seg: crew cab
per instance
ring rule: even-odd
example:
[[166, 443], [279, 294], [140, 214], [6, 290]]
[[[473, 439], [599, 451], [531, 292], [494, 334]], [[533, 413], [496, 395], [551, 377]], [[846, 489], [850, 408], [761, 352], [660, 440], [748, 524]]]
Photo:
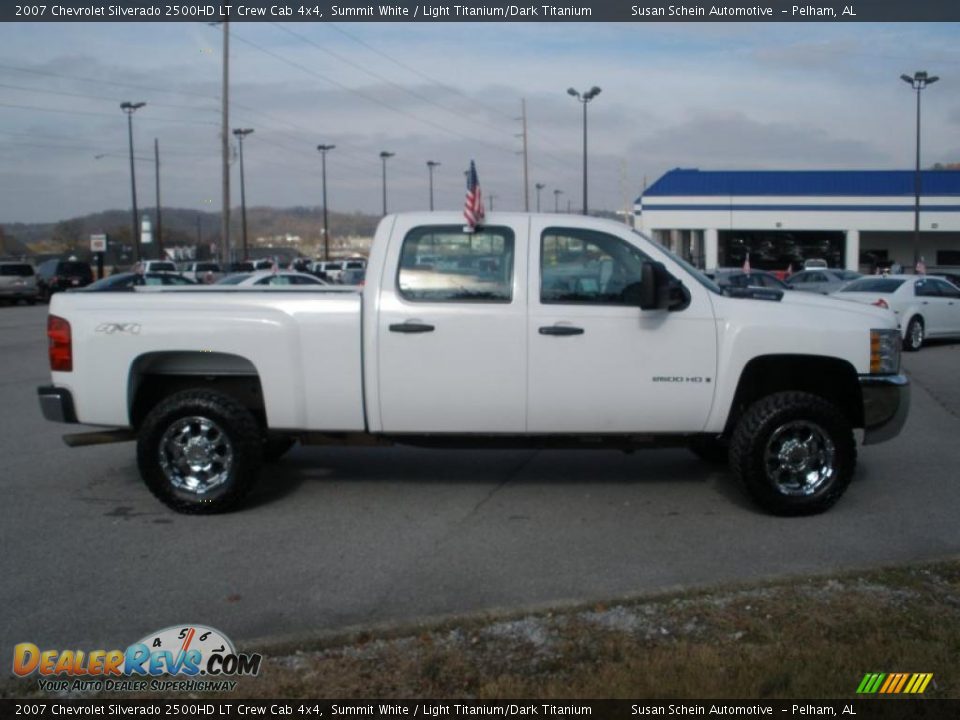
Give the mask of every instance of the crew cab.
[[240, 287], [138, 288], [133, 294], [71, 293], [53, 297], [48, 322], [52, 384], [39, 388], [41, 409], [50, 420], [109, 428], [65, 437], [71, 445], [136, 439], [139, 471], [151, 492], [178, 512], [216, 512], [236, 507], [253, 484], [263, 462], [276, 459], [298, 441], [308, 444], [407, 444], [448, 447], [639, 448], [683, 444], [705, 459], [728, 462], [755, 501], [772, 513], [792, 515], [821, 512], [837, 501], [853, 478], [860, 428], [864, 445], [893, 438], [907, 419], [910, 384], [900, 372], [900, 337], [893, 313], [876, 307], [766, 288], [720, 290], [711, 280], [652, 240], [618, 223], [576, 215], [491, 213], [482, 227], [468, 228], [455, 213], [408, 213], [385, 216], [375, 233], [364, 287]]

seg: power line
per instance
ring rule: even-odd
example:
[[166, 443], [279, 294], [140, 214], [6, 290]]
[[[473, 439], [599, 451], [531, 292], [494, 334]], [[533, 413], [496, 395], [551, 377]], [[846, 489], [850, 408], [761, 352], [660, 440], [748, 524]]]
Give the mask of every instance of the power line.
[[[122, 102], [121, 98], [94, 95], [27, 87], [0, 83], [0, 87], [10, 89], [36, 93], [96, 100], [101, 100], [113, 102]], [[213, 108], [198, 108], [194, 106], [151, 102], [151, 107], [159, 107], [195, 111], [209, 111]]]
[[243, 43], [279, 61], [296, 68], [308, 74], [387, 109], [404, 116], [429, 126], [446, 134], [487, 146], [498, 151], [513, 154], [514, 150], [505, 148], [477, 138], [460, 133], [444, 125], [420, 117], [402, 109], [396, 107], [378, 98], [351, 87], [271, 51], [231, 32], [231, 36]]
[[466, 121], [474, 124], [492, 129], [498, 133], [506, 132], [503, 128], [479, 119], [466, 116], [460, 111], [449, 107], [410, 88], [404, 86], [380, 74], [375, 72], [352, 60], [328, 48], [324, 47], [308, 37], [282, 26], [278, 23], [270, 23], [277, 28], [307, 43], [323, 52], [360, 71], [418, 99], [423, 102], [429, 104], [454, 115], [461, 121]]

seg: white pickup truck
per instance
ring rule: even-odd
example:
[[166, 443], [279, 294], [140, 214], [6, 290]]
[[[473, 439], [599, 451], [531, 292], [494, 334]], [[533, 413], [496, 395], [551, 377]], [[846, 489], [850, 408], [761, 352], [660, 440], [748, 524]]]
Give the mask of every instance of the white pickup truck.
[[52, 384], [38, 389], [42, 411], [49, 420], [111, 428], [64, 437], [72, 445], [136, 439], [139, 470], [150, 491], [176, 511], [213, 513], [237, 506], [254, 482], [264, 461], [276, 459], [298, 441], [307, 444], [408, 444], [450, 447], [636, 448], [685, 444], [706, 460], [727, 460], [757, 503], [772, 513], [797, 515], [824, 511], [842, 495], [854, 474], [858, 428], [866, 445], [888, 439], [900, 432], [909, 407], [909, 383], [900, 372], [900, 334], [890, 311], [814, 295], [759, 289], [722, 292], [708, 278], [649, 239], [620, 224], [583, 216], [493, 213], [472, 233], [454, 212], [387, 215], [377, 228], [363, 289], [296, 287], [244, 289], [235, 287], [139, 288], [130, 293], [74, 292], [53, 296], [48, 323]]

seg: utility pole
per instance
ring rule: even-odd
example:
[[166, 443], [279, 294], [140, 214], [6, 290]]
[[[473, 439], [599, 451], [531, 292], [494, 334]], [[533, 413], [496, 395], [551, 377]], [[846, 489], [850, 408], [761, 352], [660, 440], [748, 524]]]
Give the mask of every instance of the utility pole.
[[328, 213], [327, 188], [326, 163], [326, 153], [330, 150], [334, 149], [336, 146], [332, 144], [321, 144], [316, 147], [321, 154], [322, 160], [322, 189], [323, 211], [324, 260], [329, 260], [329, 236]]
[[129, 102], [123, 102], [120, 106], [123, 111], [127, 114], [128, 120], [128, 131], [131, 179], [132, 202], [132, 243], [134, 254], [134, 262], [138, 263], [141, 259], [140, 237], [138, 223], [138, 214], [134, 162], [134, 154], [132, 124], [132, 115], [139, 109], [145, 106], [146, 103], [142, 102], [133, 103]]
[[559, 196], [564, 192], [558, 189], [554, 189], [553, 193], [555, 198], [555, 213], [559, 213]]
[[539, 182], [535, 184], [537, 202], [536, 203], [536, 209], [537, 213], [541, 213], [541, 191], [545, 188], [545, 184]]
[[223, 34], [222, 51], [223, 51], [222, 68], [221, 146], [222, 162], [222, 202], [221, 225], [221, 245], [222, 261], [226, 266], [231, 260], [230, 223], [230, 169], [229, 112], [229, 20], [222, 21]]
[[521, 113], [522, 131], [521, 136], [522, 140], [523, 174], [524, 198], [524, 211], [528, 213], [530, 209], [529, 202], [528, 159], [528, 143], [527, 120], [525, 97], [521, 101]]
[[436, 161], [428, 160], [426, 164], [428, 168], [429, 182], [429, 207], [430, 211], [434, 211], [434, 192], [433, 173], [435, 168], [441, 165], [441, 163]]
[[494, 200], [495, 200], [497, 196], [496, 195], [492, 193], [488, 195], [488, 208], [490, 212], [493, 212], [494, 208]]
[[255, 131], [249, 128], [243, 129], [233, 129], [233, 134], [238, 137], [240, 168], [241, 190], [242, 233], [243, 247], [243, 260], [249, 259], [248, 244], [247, 219], [246, 209], [243, 143], [244, 138]]
[[164, 252], [162, 234], [161, 188], [160, 187], [160, 164], [158, 144], [158, 139], [155, 138], [154, 146], [155, 154], [155, 175], [156, 197], [156, 231], [158, 255], [159, 260], [164, 258]]

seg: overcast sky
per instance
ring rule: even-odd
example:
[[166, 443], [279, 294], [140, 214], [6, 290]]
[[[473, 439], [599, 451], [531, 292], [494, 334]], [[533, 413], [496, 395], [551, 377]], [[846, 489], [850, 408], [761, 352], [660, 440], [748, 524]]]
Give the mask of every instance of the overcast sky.
[[[553, 209], [555, 188], [578, 209], [581, 195], [581, 108], [565, 91], [600, 86], [603, 92], [589, 105], [590, 207], [617, 210], [669, 168], [913, 168], [915, 97], [898, 75], [924, 69], [943, 78], [923, 94], [923, 163], [960, 162], [960, 27], [956, 24], [704, 24], [624, 23], [378, 24], [236, 23], [231, 29], [231, 126], [256, 129], [244, 142], [248, 205], [319, 205], [321, 196], [319, 142], [338, 146], [328, 156], [329, 203], [332, 210], [379, 212], [381, 203], [380, 150], [397, 153], [387, 164], [390, 210], [423, 209], [428, 205], [426, 160], [440, 161], [435, 177], [438, 208], [462, 207], [464, 168], [475, 158], [485, 195], [495, 194], [496, 209], [523, 209], [519, 104], [526, 97], [529, 127], [531, 204], [534, 182], [544, 182], [543, 207]], [[138, 191], [143, 205], [154, 203], [153, 139], [160, 139], [163, 205], [218, 210], [220, 206], [219, 119], [221, 30], [201, 23], [22, 24], [0, 24], [0, 222], [50, 221], [130, 205], [126, 120], [118, 106], [123, 100], [147, 102], [134, 119]], [[234, 163], [233, 203], [239, 205], [239, 167]]]

